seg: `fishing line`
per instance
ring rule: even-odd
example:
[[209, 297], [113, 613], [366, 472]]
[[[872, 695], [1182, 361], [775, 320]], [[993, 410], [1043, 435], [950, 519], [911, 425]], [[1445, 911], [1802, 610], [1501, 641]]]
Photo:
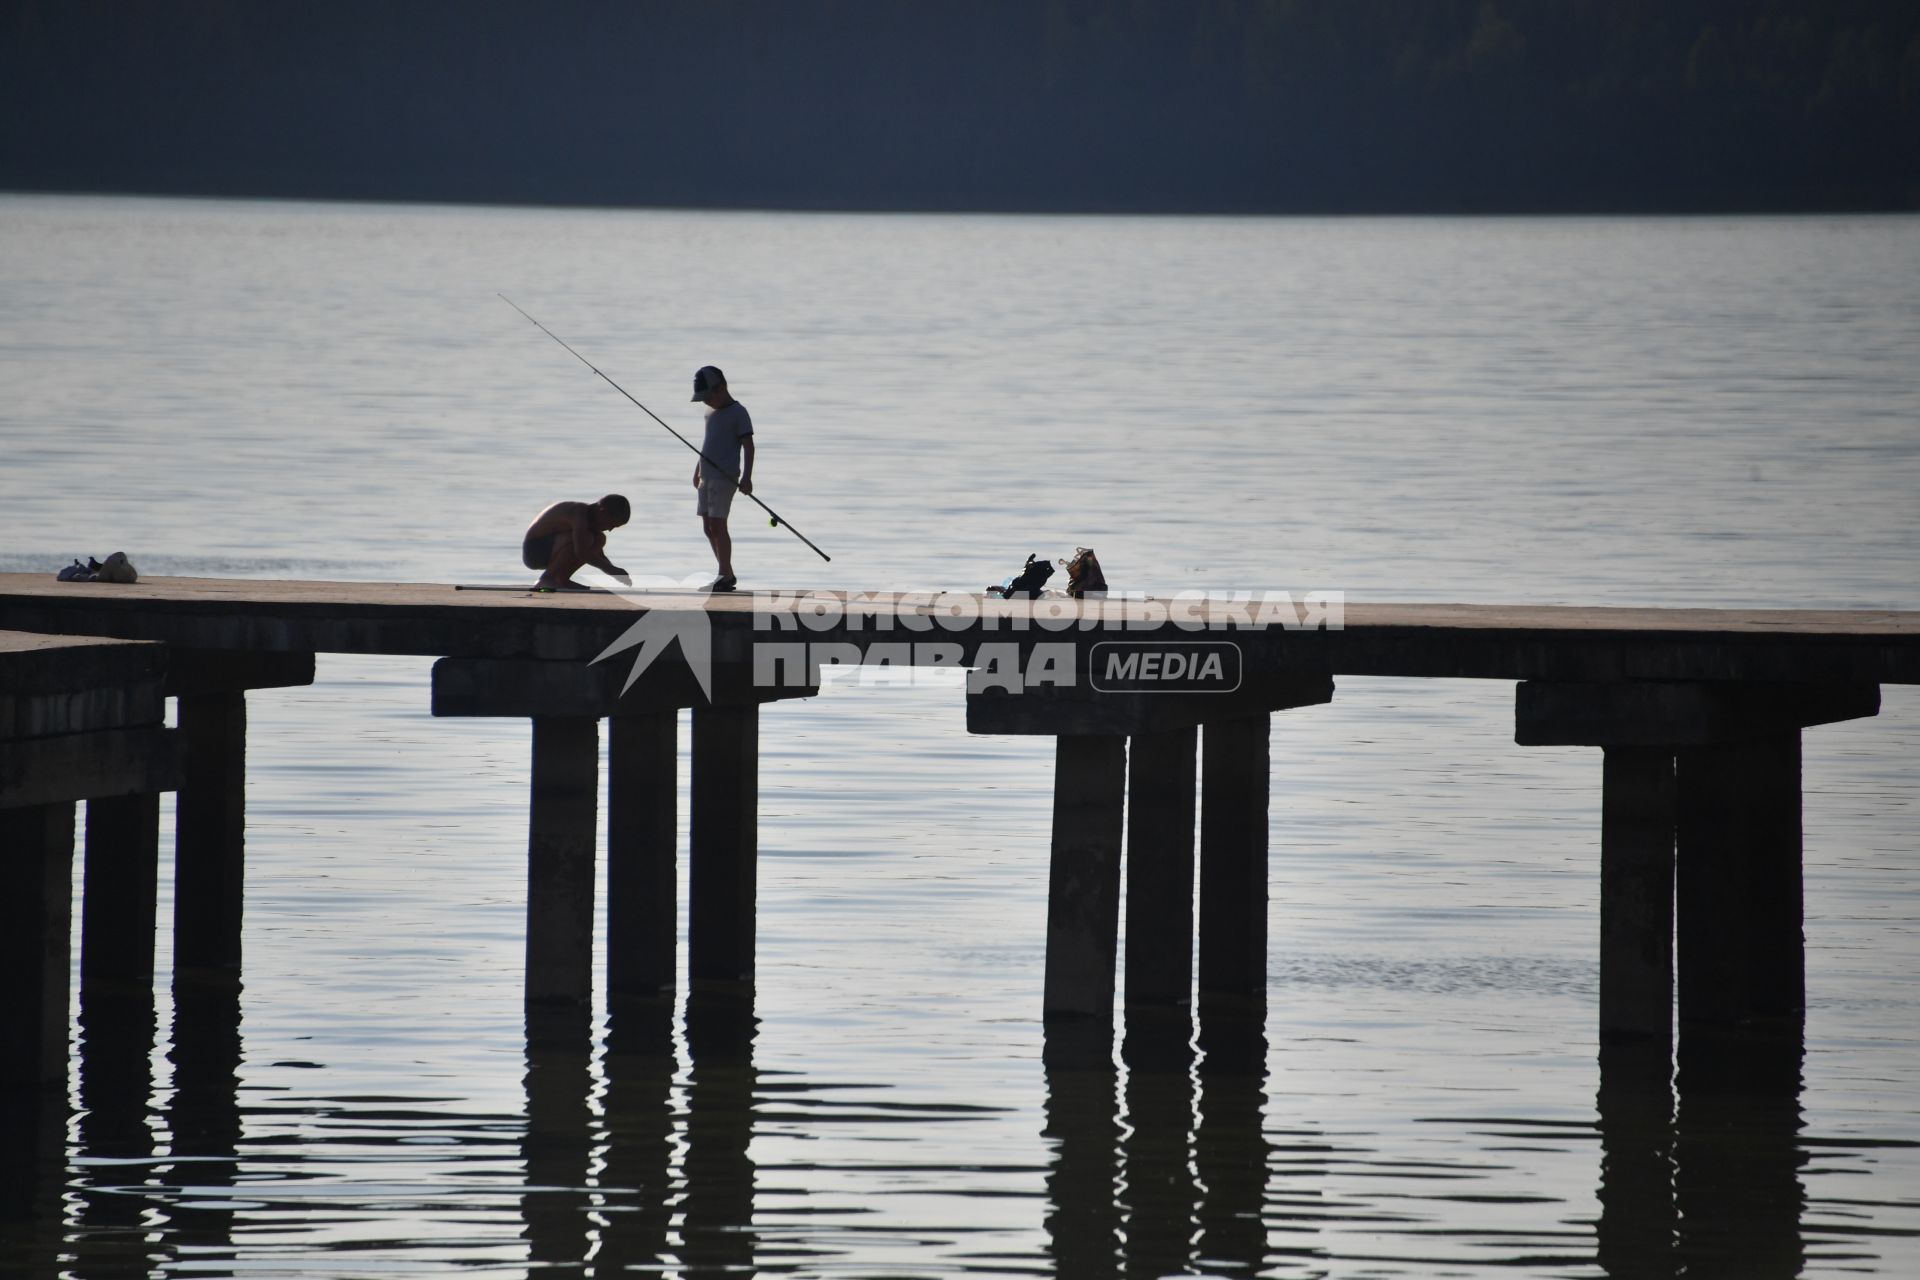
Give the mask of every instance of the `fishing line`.
[[[552, 331], [500, 292], [497, 296], [566, 350], [691, 450], [718, 473], [727, 474], [725, 470], [710, 458], [697, 446], [676, 430]], [[785, 527], [825, 561], [831, 562], [831, 557], [755, 495], [741, 490], [742, 495], [761, 507], [769, 516], [772, 527]]]

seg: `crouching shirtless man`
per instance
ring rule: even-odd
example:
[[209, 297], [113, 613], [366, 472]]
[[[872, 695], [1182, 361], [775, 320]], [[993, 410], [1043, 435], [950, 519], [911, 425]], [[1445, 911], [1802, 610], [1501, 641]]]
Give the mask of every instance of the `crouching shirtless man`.
[[629, 586], [631, 581], [626, 572], [608, 560], [604, 553], [607, 531], [628, 523], [631, 505], [623, 495], [609, 494], [596, 502], [562, 501], [549, 505], [532, 521], [523, 538], [523, 565], [542, 571], [534, 590], [588, 590], [585, 586], [572, 582], [572, 576], [582, 565], [590, 565]]

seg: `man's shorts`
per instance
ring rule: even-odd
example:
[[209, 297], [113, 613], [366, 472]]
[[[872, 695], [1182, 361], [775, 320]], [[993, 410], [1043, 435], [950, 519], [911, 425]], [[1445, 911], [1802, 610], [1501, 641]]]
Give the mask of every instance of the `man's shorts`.
[[551, 564], [554, 540], [557, 535], [530, 536], [523, 540], [523, 565], [530, 570], [544, 570]]
[[700, 484], [697, 490], [696, 513], [701, 516], [725, 519], [728, 515], [738, 484], [730, 478], [710, 470], [703, 466], [700, 473]]

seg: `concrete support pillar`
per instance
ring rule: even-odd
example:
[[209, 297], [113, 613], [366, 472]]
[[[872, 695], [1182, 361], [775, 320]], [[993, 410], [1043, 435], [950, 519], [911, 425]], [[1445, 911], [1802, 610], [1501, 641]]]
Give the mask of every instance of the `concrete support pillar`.
[[528, 1004], [587, 1005], [590, 1001], [598, 773], [598, 720], [589, 717], [543, 716], [533, 717], [525, 999]]
[[1602, 1040], [1635, 1039], [1670, 1045], [1674, 996], [1675, 766], [1672, 748], [1645, 746], [1606, 746], [1604, 751], [1601, 853], [1601, 896], [1600, 1033]]
[[147, 793], [88, 800], [83, 875], [81, 969], [82, 986], [111, 981], [151, 988], [155, 965], [159, 816], [159, 794]]
[[1193, 900], [1196, 755], [1197, 733], [1193, 727], [1137, 734], [1131, 740], [1128, 780], [1126, 923], [1127, 927], [1126, 1002], [1129, 1006], [1184, 1005], [1190, 1002], [1193, 982], [1194, 919]]
[[1057, 737], [1045, 969], [1044, 1016], [1111, 1017], [1114, 1000], [1126, 759], [1125, 738], [1109, 735], [1062, 735]]
[[754, 973], [755, 911], [757, 862], [758, 705], [693, 707], [690, 830], [689, 977], [693, 979], [745, 979]]
[[1784, 730], [1757, 737], [1680, 749], [1677, 762], [1679, 995], [1680, 1020], [1728, 1024], [1798, 1016], [1805, 1003], [1802, 881], [1801, 750], [1799, 730]]
[[1268, 833], [1270, 770], [1270, 716], [1264, 715], [1207, 722], [1202, 728], [1200, 854], [1199, 999], [1203, 1005], [1221, 1005], [1265, 1008], [1268, 889]]
[[674, 986], [677, 942], [677, 711], [667, 710], [640, 715], [621, 715], [610, 718], [608, 813], [608, 887], [607, 938], [609, 994], [616, 998], [653, 997]]
[[1677, 979], [1680, 1021], [1709, 1026], [1796, 1019], [1805, 1006], [1800, 737], [1803, 728], [1877, 715], [1881, 696], [1877, 684], [1647, 681], [1608, 683], [1528, 682], [1517, 689], [1516, 740], [1522, 745], [1598, 745], [1606, 748], [1602, 852], [1601, 1036], [1610, 1039], [1650, 1038], [1671, 1044], [1670, 993]]
[[7, 852], [0, 871], [7, 879], [0, 895], [0, 974], [4, 974], [9, 991], [0, 1012], [0, 1087], [62, 1084], [66, 1080], [71, 918], [71, 867], [75, 822], [74, 805], [69, 802], [0, 810], [0, 848]]
[[202, 970], [238, 972], [241, 962], [244, 874], [246, 704], [244, 691], [183, 694], [178, 698], [178, 724], [185, 742], [183, 775], [178, 797], [176, 823], [175, 956], [176, 972]]

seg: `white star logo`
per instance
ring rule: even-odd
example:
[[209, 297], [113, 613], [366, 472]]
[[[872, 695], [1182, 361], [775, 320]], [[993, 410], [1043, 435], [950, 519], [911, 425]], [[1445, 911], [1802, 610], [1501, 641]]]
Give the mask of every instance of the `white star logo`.
[[668, 590], [692, 594], [695, 598], [684, 605], [676, 601], [673, 607], [662, 607], [664, 602], [656, 602], [619, 637], [590, 661], [595, 664], [623, 651], [637, 647], [632, 666], [621, 691], [623, 696], [662, 653], [676, 641], [704, 696], [711, 703], [712, 651], [711, 626], [705, 606], [711, 577], [696, 575], [683, 579], [637, 577], [633, 587], [620, 590], [616, 594], [641, 596], [648, 592]]

